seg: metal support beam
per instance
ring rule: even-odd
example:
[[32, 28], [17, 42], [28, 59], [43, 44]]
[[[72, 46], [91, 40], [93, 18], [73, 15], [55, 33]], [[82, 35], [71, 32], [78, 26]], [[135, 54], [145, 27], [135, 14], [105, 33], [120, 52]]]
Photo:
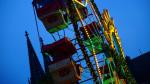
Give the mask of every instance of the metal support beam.
[[98, 81], [97, 80], [97, 76], [95, 72], [94, 68], [91, 62], [90, 61], [90, 60], [85, 47], [82, 40], [79, 38], [81, 38], [80, 33], [78, 30], [78, 25], [76, 20], [75, 19], [76, 16], [74, 10], [72, 9], [75, 9], [74, 5], [72, 1], [73, 0], [68, 0], [68, 3], [67, 3], [70, 15], [71, 23], [72, 21], [73, 25], [76, 37], [80, 47], [81, 47], [81, 50], [82, 52], [87, 65], [90, 71], [92, 76], [93, 76], [94, 82]]

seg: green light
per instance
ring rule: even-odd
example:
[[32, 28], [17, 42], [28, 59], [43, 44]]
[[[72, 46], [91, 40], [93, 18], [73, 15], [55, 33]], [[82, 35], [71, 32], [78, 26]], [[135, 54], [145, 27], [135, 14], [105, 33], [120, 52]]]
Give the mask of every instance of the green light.
[[102, 51], [103, 49], [102, 48], [102, 44], [101, 46], [102, 41], [100, 37], [94, 36], [96, 37], [91, 38], [92, 44], [93, 44], [92, 46], [89, 40], [84, 41], [85, 46], [86, 45], [90, 52], [92, 52], [93, 48], [94, 48], [96, 53], [98, 53]]
[[113, 84], [114, 81], [115, 83], [115, 78], [113, 77], [111, 77], [109, 78], [103, 81], [105, 82], [102, 83], [107, 84]]

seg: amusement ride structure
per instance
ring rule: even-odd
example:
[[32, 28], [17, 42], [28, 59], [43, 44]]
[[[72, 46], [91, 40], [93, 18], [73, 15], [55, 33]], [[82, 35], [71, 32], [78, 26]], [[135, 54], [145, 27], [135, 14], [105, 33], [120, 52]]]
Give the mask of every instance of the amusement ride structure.
[[[32, 76], [29, 83], [34, 84], [85, 84], [89, 83], [98, 84], [136, 84], [136, 82], [128, 69], [123, 50], [118, 33], [113, 20], [109, 13], [107, 9], [104, 9], [102, 13], [100, 13], [94, 1], [95, 0], [33, 0], [33, 3], [32, 3], [34, 11], [39, 40], [40, 40], [41, 51], [44, 59], [45, 68], [45, 72], [39, 73], [43, 70], [40, 69], [39, 71], [31, 70], [34, 73], [46, 74], [45, 75], [37, 76]], [[48, 44], [44, 44], [42, 39], [40, 36], [40, 32], [38, 26], [37, 17], [40, 19], [47, 31], [53, 39], [55, 41]], [[33, 48], [30, 41], [27, 33], [26, 33], [28, 45]], [[35, 65], [30, 64], [30, 69], [35, 67], [39, 65], [39, 63], [35, 63]], [[35, 53], [30, 54], [32, 49], [28, 47], [29, 55], [35, 55]], [[31, 57], [30, 59], [37, 59], [36, 57], [34, 58]], [[35, 81], [36, 78], [39, 81]]]

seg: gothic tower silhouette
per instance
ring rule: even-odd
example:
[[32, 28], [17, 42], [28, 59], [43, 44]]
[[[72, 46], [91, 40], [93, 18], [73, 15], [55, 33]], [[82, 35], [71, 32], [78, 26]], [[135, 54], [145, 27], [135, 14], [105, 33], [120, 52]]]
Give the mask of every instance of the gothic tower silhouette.
[[39, 61], [33, 47], [30, 40], [28, 36], [28, 33], [26, 32], [27, 43], [28, 51], [29, 60], [30, 70], [31, 77], [30, 78], [30, 83], [33, 84], [38, 84], [39, 80], [41, 80], [44, 75], [44, 70], [43, 70]]

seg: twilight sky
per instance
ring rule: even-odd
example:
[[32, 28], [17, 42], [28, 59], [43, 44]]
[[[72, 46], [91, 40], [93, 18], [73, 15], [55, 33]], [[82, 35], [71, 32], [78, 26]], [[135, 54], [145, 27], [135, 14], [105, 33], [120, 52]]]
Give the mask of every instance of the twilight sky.
[[[1, 27], [0, 36], [0, 46], [1, 44], [0, 51], [1, 55], [0, 62], [0, 84], [27, 84], [27, 82], [29, 75], [28, 53], [27, 50], [25, 34], [24, 33], [26, 29], [29, 33], [30, 38], [35, 49], [41, 62], [42, 62], [42, 57], [40, 52], [36, 29], [35, 27], [35, 23], [34, 19], [32, 6], [31, 4], [32, 0], [0, 0], [0, 11], [1, 9], [0, 16], [0, 23]], [[123, 48], [124, 48], [125, 54], [133, 58], [139, 55], [141, 50], [142, 54], [150, 50], [150, 20], [150, 0], [95, 0], [101, 12], [102, 12], [102, 9], [107, 8], [109, 11], [111, 16], [113, 17], [121, 39]], [[48, 32], [45, 30], [41, 22], [39, 20], [38, 22], [40, 29], [40, 33], [43, 38], [45, 43], [51, 42], [51, 39]]]

